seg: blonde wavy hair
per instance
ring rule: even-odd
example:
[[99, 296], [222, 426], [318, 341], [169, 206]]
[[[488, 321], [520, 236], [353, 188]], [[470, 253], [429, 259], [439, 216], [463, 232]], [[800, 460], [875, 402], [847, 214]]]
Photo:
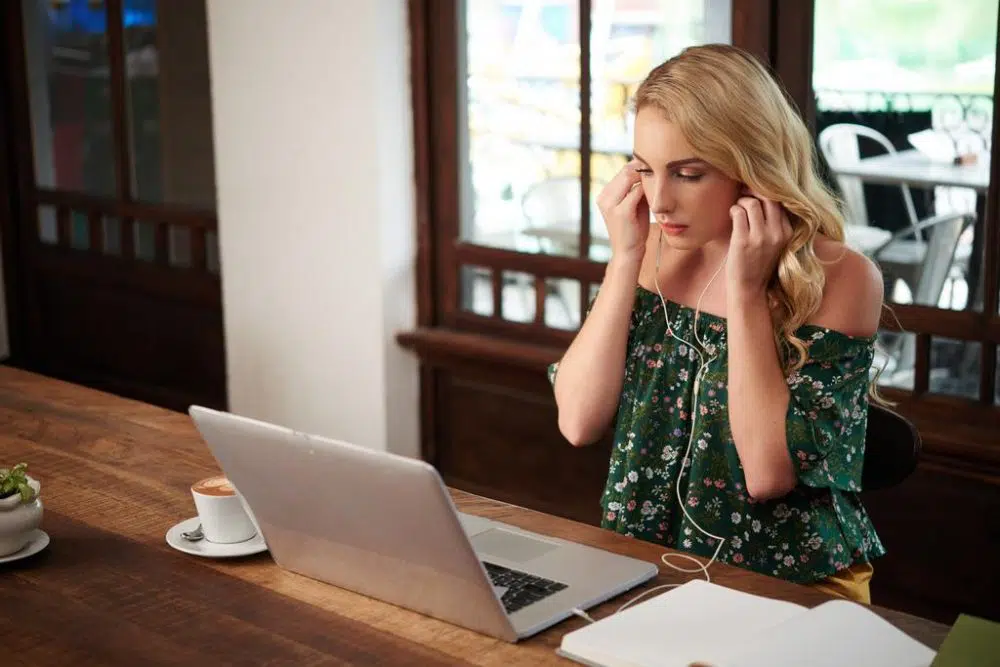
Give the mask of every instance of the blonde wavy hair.
[[677, 126], [696, 154], [728, 177], [748, 185], [751, 190], [786, 207], [792, 226], [792, 237], [778, 261], [776, 274], [768, 285], [775, 339], [781, 353], [786, 374], [798, 370], [808, 359], [808, 349], [796, 333], [821, 306], [826, 274], [813, 246], [818, 233], [842, 242], [844, 237], [840, 203], [819, 177], [816, 150], [809, 131], [781, 86], [755, 57], [734, 46], [714, 44], [690, 47], [653, 69], [637, 90], [633, 103], [636, 112], [645, 107], [655, 107]]

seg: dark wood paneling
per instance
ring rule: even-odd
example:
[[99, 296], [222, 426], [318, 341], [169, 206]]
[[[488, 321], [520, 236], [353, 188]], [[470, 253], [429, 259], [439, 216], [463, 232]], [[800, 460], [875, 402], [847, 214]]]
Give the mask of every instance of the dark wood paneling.
[[443, 372], [440, 376], [438, 407], [442, 410], [435, 463], [452, 485], [499, 499], [592, 524], [599, 523], [600, 511], [598, 503], [606, 476], [610, 450], [610, 440], [585, 448], [574, 448], [558, 433], [556, 408], [547, 391], [548, 383], [536, 373], [525, 372], [518, 389], [485, 380], [492, 376], [471, 372]]
[[1000, 620], [1000, 573], [994, 565], [1000, 545], [1000, 489], [998, 485], [922, 464], [907, 481], [893, 489], [865, 494], [864, 500], [889, 554], [876, 562], [872, 588], [877, 603], [950, 623], [962, 612]]
[[151, 299], [140, 291], [88, 282], [67, 280], [59, 273], [37, 275], [34, 292], [41, 320], [32, 345], [38, 369], [54, 376], [147, 401], [177, 410], [185, 410], [192, 401], [224, 408], [226, 402], [223, 327], [220, 309], [178, 299]]
[[218, 276], [186, 269], [174, 268], [145, 261], [130, 260], [119, 257], [65, 249], [39, 244], [34, 250], [32, 258], [33, 270], [60, 276], [69, 281], [83, 281], [123, 290], [142, 293], [150, 299], [182, 300], [221, 311], [221, 283]]
[[[23, 348], [20, 339], [21, 330], [20, 277], [18, 262], [18, 247], [16, 219], [20, 204], [15, 161], [15, 147], [10, 138], [12, 134], [12, 119], [8, 105], [0, 104], [0, 253], [0, 263], [2, 270], [0, 277], [4, 289], [9, 345], [11, 351]], [[10, 91], [10, 78], [3, 49], [0, 49], [0, 91]], [[7, 25], [12, 16], [11, 12], [0, 10], [0, 37], [7, 39], [10, 33]]]

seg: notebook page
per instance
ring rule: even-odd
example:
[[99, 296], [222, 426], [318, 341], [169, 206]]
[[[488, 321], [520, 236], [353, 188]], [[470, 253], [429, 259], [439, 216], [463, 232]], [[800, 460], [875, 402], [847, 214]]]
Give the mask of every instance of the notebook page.
[[719, 661], [719, 667], [798, 667], [805, 664], [811, 667], [929, 667], [935, 656], [935, 652], [910, 637], [862, 605], [844, 599], [825, 603], [761, 634], [746, 645], [743, 650], [733, 652], [729, 657]]
[[563, 636], [561, 653], [580, 662], [605, 667], [687, 667], [690, 663], [698, 661], [711, 663], [764, 630], [805, 612], [805, 608], [795, 604], [752, 595], [700, 580], [694, 580]]

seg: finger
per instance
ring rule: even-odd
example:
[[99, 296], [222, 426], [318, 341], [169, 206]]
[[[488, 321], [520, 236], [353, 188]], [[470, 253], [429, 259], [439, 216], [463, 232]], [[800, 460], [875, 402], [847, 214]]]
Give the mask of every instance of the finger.
[[788, 220], [783, 207], [778, 202], [768, 199], [763, 199], [764, 215], [766, 221], [768, 236], [775, 244], [780, 243], [785, 237], [784, 222]]
[[764, 199], [759, 200], [763, 202], [764, 214], [765, 218], [769, 225], [774, 227], [775, 229], [779, 229], [783, 213], [783, 209], [779, 203], [773, 200], [764, 198]]
[[749, 234], [748, 238], [752, 241], [759, 242], [765, 238], [767, 233], [766, 222], [761, 204], [758, 199], [751, 197], [742, 197], [736, 203], [745, 210], [748, 218]]
[[641, 183], [637, 182], [632, 185], [623, 198], [620, 206], [630, 213], [635, 213], [637, 210], [639, 202], [643, 199], [644, 192]]
[[746, 209], [739, 205], [733, 205], [730, 210], [730, 214], [733, 224], [733, 229], [731, 242], [740, 245], [745, 244], [749, 237], [749, 221]]
[[643, 195], [640, 199], [637, 205], [637, 221], [642, 224], [648, 225], [652, 223], [652, 216], [648, 200], [644, 195], [644, 190]]
[[599, 205], [603, 204], [605, 208], [609, 209], [618, 205], [628, 193], [632, 185], [639, 182], [639, 174], [634, 170], [638, 163], [633, 161], [626, 164], [605, 187], [599, 198]]

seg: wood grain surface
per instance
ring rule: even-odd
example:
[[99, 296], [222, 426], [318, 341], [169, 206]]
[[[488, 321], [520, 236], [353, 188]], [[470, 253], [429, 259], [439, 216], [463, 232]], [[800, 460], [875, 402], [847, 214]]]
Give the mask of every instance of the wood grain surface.
[[[195, 514], [188, 486], [219, 469], [186, 415], [0, 366], [0, 466], [24, 460], [42, 484], [43, 527], [53, 540], [46, 550], [28, 559], [0, 565], [0, 628], [6, 664], [46, 665], [525, 665], [570, 664], [553, 653], [563, 634], [585, 623], [576, 617], [518, 645], [509, 644], [279, 569], [267, 553], [235, 560], [210, 560], [179, 553], [165, 543], [165, 533], [172, 525]], [[659, 563], [662, 548], [590, 526], [456, 491], [452, 491], [460, 510]], [[816, 591], [716, 563], [711, 570], [713, 581], [742, 590], [814, 606], [828, 598]], [[936, 649], [949, 628], [901, 613], [875, 608], [880, 614], [916, 638]], [[595, 618], [610, 614], [641, 587], [593, 610]], [[665, 568], [651, 585], [682, 582], [689, 576]]]

